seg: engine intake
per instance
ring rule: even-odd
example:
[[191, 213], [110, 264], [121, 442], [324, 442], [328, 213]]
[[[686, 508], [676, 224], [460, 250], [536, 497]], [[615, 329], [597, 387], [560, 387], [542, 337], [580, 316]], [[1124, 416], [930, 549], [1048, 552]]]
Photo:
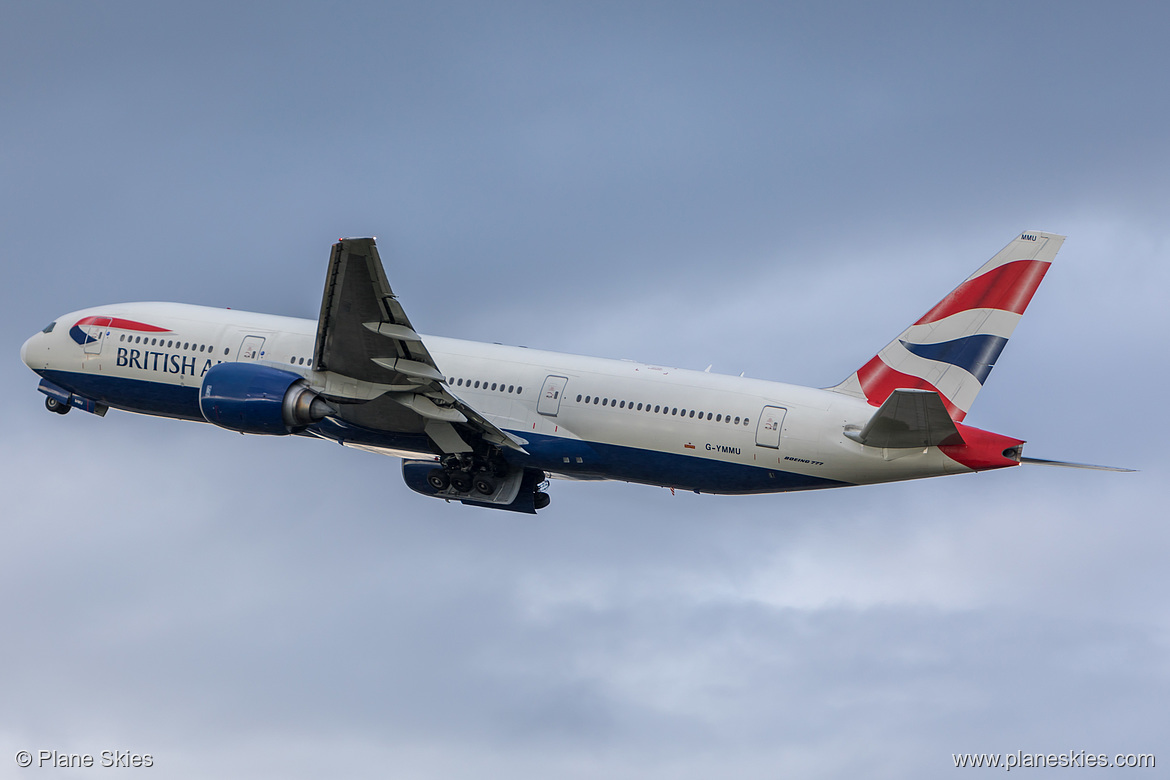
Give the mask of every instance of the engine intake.
[[238, 362], [217, 364], [208, 370], [201, 385], [199, 403], [201, 413], [207, 421], [224, 428], [243, 433], [271, 435], [285, 435], [296, 432], [322, 419], [335, 411], [324, 399], [310, 389], [307, 380], [295, 373], [262, 365]]

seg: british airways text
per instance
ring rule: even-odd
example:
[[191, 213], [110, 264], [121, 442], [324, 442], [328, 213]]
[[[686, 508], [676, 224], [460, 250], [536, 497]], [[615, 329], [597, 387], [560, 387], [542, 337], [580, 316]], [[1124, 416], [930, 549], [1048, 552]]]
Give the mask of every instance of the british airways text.
[[[186, 356], [177, 354], [142, 350], [119, 347], [117, 351], [116, 366], [121, 367], [126, 367], [159, 372], [195, 376], [198, 360], [195, 356]], [[211, 368], [212, 361], [205, 358], [203, 367], [197, 376], [202, 376]]]

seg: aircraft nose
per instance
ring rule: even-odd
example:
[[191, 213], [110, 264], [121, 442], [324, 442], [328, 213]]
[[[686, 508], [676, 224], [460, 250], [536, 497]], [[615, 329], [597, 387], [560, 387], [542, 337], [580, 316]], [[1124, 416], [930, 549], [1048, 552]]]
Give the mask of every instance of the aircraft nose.
[[20, 352], [21, 360], [28, 366], [35, 371], [37, 368], [36, 363], [39, 355], [43, 350], [41, 346], [42, 333], [36, 333], [25, 341], [21, 347]]

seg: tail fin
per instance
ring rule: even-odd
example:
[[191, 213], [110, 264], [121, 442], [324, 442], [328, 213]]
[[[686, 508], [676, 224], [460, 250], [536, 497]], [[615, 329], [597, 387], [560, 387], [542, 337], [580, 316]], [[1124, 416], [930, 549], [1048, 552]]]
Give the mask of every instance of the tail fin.
[[1042, 232], [1024, 232], [1014, 240], [846, 380], [832, 390], [866, 399], [871, 406], [880, 407], [896, 389], [922, 389], [938, 391], [952, 419], [958, 423], [964, 418], [1066, 237]]

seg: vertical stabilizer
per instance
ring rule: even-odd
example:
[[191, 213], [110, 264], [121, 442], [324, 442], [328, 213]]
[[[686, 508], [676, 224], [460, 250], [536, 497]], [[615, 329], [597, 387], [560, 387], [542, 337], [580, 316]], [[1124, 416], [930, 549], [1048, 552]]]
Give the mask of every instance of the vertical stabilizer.
[[832, 390], [866, 399], [871, 406], [880, 407], [896, 389], [918, 389], [938, 391], [952, 419], [958, 423], [965, 417], [1063, 242], [1065, 236], [1031, 231], [1021, 234], [853, 374]]

